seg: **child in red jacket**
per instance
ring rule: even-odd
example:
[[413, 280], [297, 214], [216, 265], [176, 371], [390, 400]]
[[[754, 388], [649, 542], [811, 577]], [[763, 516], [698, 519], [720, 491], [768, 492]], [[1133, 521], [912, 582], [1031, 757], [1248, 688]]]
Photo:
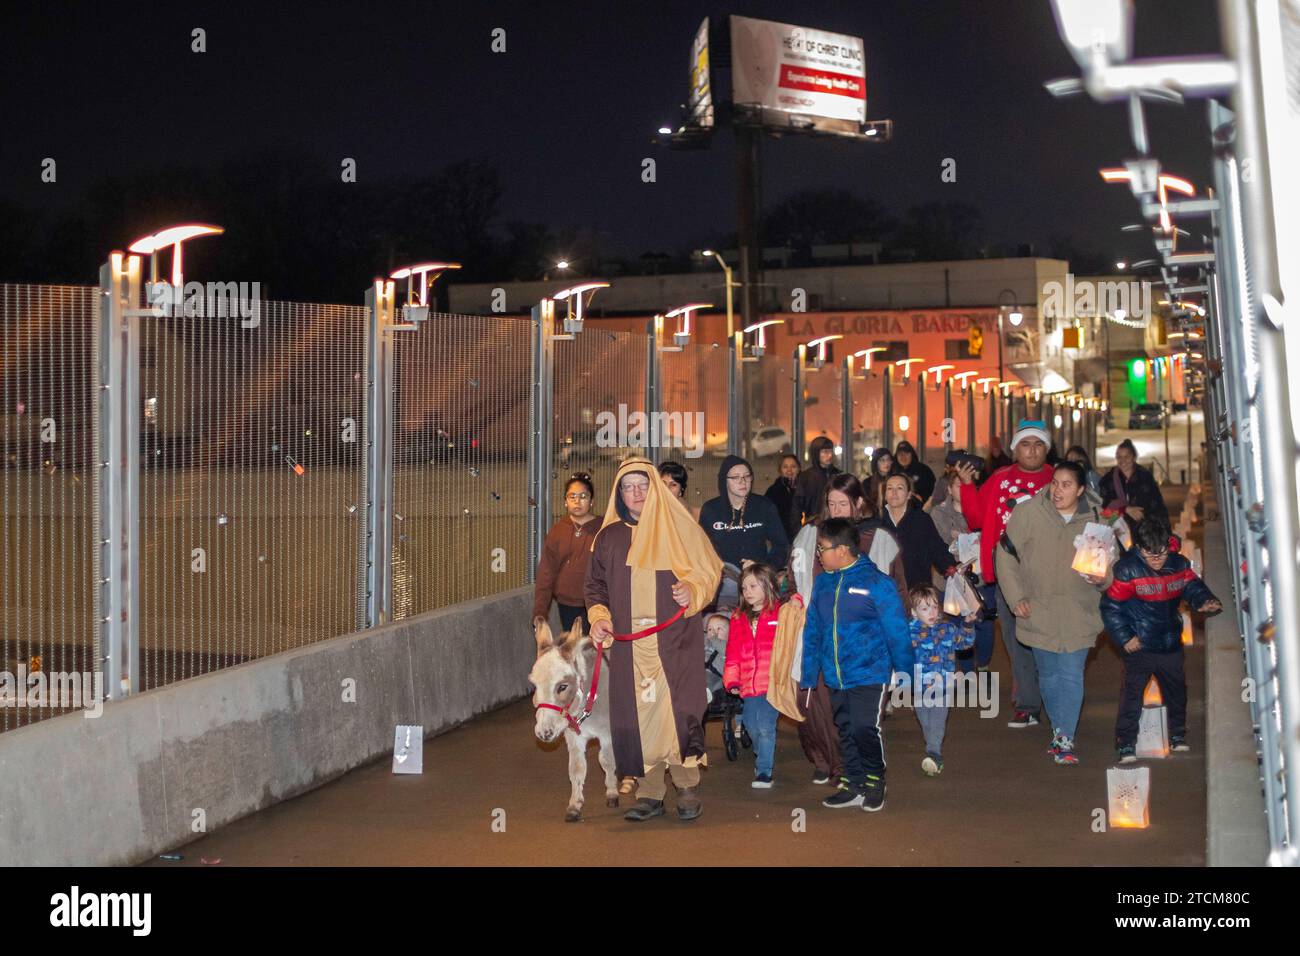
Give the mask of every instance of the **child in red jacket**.
[[753, 563], [745, 569], [740, 579], [741, 601], [731, 618], [726, 653], [723, 681], [725, 689], [745, 699], [741, 720], [753, 740], [756, 766], [753, 788], [771, 789], [778, 714], [777, 710], [767, 699], [772, 651], [777, 631], [779, 604], [775, 571], [765, 564]]

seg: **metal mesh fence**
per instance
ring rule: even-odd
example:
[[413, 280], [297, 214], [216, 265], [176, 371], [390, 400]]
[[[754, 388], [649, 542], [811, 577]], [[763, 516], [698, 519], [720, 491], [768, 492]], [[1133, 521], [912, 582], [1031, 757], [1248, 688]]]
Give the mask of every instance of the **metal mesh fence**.
[[788, 356], [769, 352], [765, 356], [748, 359], [741, 363], [740, 383], [744, 396], [745, 421], [741, 422], [741, 452], [752, 461], [763, 459], [764, 473], [777, 463], [775, 458], [785, 451], [792, 451], [802, 457], [804, 449], [794, 449], [791, 442], [792, 359]]
[[94, 367], [99, 295], [96, 287], [13, 285], [0, 284], [0, 549], [0, 695], [0, 730], [6, 730], [60, 713], [72, 706], [67, 681], [74, 679], [87, 700], [94, 693], [100, 658], [95, 620], [95, 538], [96, 506], [93, 453], [95, 424]]
[[[661, 359], [662, 398], [660, 404], [664, 412], [681, 415], [681, 420], [669, 419], [671, 430], [691, 440], [685, 442], [675, 439], [662, 450], [661, 460], [680, 462], [686, 470], [688, 479], [685, 503], [690, 507], [698, 507], [717, 494], [717, 468], [728, 447], [728, 413], [729, 397], [727, 392], [729, 349], [708, 345], [687, 345], [677, 352], [663, 352]], [[755, 485], [760, 484], [759, 465], [755, 463], [756, 476]]]
[[356, 306], [261, 302], [257, 323], [224, 317], [148, 317], [141, 324], [142, 453], [141, 650], [142, 690], [353, 631], [356, 619], [359, 535], [363, 533], [366, 309]]
[[634, 413], [645, 413], [646, 337], [640, 334], [606, 330], [590, 325], [572, 340], [555, 341], [553, 437], [555, 443], [551, 509], [552, 516], [564, 515], [564, 484], [569, 475], [580, 471], [590, 475], [595, 489], [593, 512], [603, 516], [620, 459], [632, 451], [626, 441]]
[[869, 474], [870, 456], [883, 440], [883, 402], [885, 379], [881, 372], [875, 370], [868, 378], [856, 373], [849, 388], [853, 406], [852, 421], [854, 433], [854, 456], [849, 468], [855, 475], [861, 477]]
[[526, 571], [527, 459], [530, 405], [530, 325], [525, 319], [433, 313], [418, 329], [395, 332], [394, 492], [393, 505], [393, 613], [398, 619], [523, 585]]

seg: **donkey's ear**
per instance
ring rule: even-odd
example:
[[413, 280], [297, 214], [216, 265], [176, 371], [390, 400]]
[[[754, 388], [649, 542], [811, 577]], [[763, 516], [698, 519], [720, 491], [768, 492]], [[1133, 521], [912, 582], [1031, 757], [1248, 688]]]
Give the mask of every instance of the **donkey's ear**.
[[545, 618], [539, 616], [534, 619], [535, 638], [537, 647], [538, 657], [555, 646], [555, 642], [549, 624]]
[[567, 657], [572, 657], [575, 649], [581, 646], [584, 637], [583, 626], [583, 618], [578, 616], [568, 632], [563, 635], [562, 643], [557, 641], [561, 646], [562, 654]]

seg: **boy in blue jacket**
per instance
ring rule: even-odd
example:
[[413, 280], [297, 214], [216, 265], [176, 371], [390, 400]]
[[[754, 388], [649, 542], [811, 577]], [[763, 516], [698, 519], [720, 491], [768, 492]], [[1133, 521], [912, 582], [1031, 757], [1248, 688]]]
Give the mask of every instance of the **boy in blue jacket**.
[[885, 796], [885, 766], [880, 717], [891, 674], [897, 671], [906, 682], [913, 666], [913, 652], [906, 618], [894, 582], [859, 552], [857, 527], [847, 519], [827, 519], [818, 529], [817, 552], [825, 573], [816, 578], [805, 617], [800, 688], [807, 690], [816, 686], [820, 671], [830, 692], [834, 718], [838, 730], [845, 774], [836, 793], [822, 802], [824, 806], [835, 808], [859, 806], [868, 813], [882, 809]]
[[1114, 566], [1114, 580], [1101, 599], [1101, 610], [1106, 629], [1120, 650], [1125, 670], [1116, 728], [1117, 753], [1121, 764], [1136, 761], [1135, 749], [1144, 689], [1151, 676], [1155, 676], [1168, 712], [1171, 748], [1175, 751], [1189, 751], [1186, 741], [1186, 690], [1179, 607], [1181, 599], [1200, 612], [1211, 613], [1223, 610], [1220, 602], [1195, 573], [1186, 557], [1170, 550], [1177, 539], [1171, 537], [1168, 525], [1160, 518], [1145, 518], [1138, 526], [1132, 547]]

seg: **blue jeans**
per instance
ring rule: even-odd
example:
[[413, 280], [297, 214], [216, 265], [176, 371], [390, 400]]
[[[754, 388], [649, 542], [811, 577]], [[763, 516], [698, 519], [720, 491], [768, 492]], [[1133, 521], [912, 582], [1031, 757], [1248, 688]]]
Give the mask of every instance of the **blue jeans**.
[[942, 747], [948, 714], [948, 709], [946, 705], [930, 705], [918, 704], [915, 709], [918, 720], [922, 728], [925, 741], [926, 754], [941, 759]]
[[756, 775], [771, 775], [773, 770], [777, 725], [779, 713], [768, 701], [765, 696], [745, 697], [741, 719], [753, 742], [756, 764], [755, 771]]
[[1000, 587], [994, 586], [998, 621], [1004, 643], [1012, 666], [1013, 684], [1013, 701], [1016, 711], [1024, 711], [1036, 716], [1042, 707], [1042, 699], [1035, 650], [1019, 642], [1016, 637], [1016, 619], [1006, 602], [1005, 597]]
[[1089, 648], [1073, 652], [1051, 652], [1036, 647], [1032, 649], [1038, 673], [1038, 682], [1047, 716], [1055, 733], [1074, 739], [1084, 696], [1084, 670]]

